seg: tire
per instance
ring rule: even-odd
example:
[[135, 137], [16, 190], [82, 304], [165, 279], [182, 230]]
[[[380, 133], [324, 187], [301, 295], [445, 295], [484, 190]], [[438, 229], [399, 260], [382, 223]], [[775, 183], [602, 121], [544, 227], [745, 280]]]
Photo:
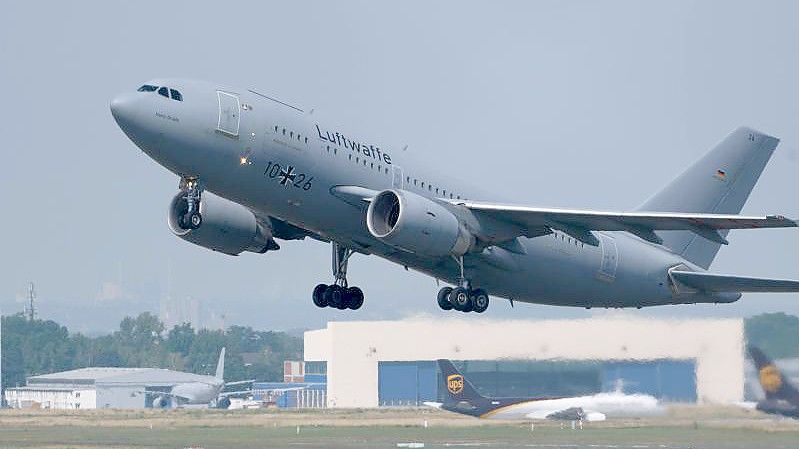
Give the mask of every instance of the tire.
[[195, 212], [189, 216], [189, 221], [191, 230], [192, 229], [197, 229], [201, 226], [202, 222], [202, 216], [199, 212]]
[[364, 296], [363, 292], [360, 288], [356, 287], [351, 287], [346, 290], [346, 295], [348, 299], [348, 304], [349, 309], [354, 310], [358, 310], [363, 304], [364, 300]]
[[324, 298], [327, 300], [328, 306], [342, 310], [346, 308], [346, 297], [344, 288], [340, 286], [336, 285], [331, 285], [325, 292]]
[[471, 300], [469, 293], [467, 289], [461, 287], [457, 287], [452, 290], [449, 295], [449, 300], [452, 305], [454, 309], [463, 312], [467, 312], [471, 311], [472, 307]]
[[327, 307], [328, 303], [325, 297], [325, 292], [329, 287], [325, 284], [318, 284], [314, 289], [312, 295], [313, 302], [317, 307], [322, 308]]
[[444, 310], [452, 310], [453, 306], [449, 299], [449, 295], [453, 289], [450, 287], [444, 287], [439, 290], [437, 297], [437, 302], [440, 308]]
[[471, 303], [472, 301], [473, 311], [478, 313], [482, 313], [486, 311], [489, 305], [489, 298], [485, 290], [481, 289], [477, 289], [472, 292]]

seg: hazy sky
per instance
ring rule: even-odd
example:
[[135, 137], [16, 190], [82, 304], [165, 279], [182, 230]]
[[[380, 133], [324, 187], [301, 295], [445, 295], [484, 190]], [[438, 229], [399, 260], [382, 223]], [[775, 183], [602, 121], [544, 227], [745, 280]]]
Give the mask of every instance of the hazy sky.
[[[435, 281], [373, 257], [353, 256], [349, 280], [365, 289], [368, 301], [358, 313], [315, 309], [309, 298], [314, 284], [331, 280], [329, 246], [313, 241], [284, 243], [280, 252], [232, 258], [194, 246], [171, 235], [166, 225], [166, 208], [177, 187], [177, 179], [138, 150], [116, 126], [107, 108], [110, 98], [156, 76], [190, 77], [253, 88], [333, 118], [333, 123], [384, 142], [410, 145], [408, 150], [453, 177], [469, 180], [518, 203], [626, 210], [639, 204], [734, 128], [746, 123], [783, 140], [743, 212], [752, 214], [777, 213], [799, 218], [799, 27], [799, 3], [791, 1], [615, 2], [578, 1], [498, 2], [163, 2], [47, 2], [6, 0], [0, 18], [0, 82], [2, 86], [0, 190], [1, 224], [0, 306], [5, 314], [20, 311], [28, 280], [37, 282], [40, 315], [90, 333], [115, 328], [123, 315], [158, 309], [162, 297], [193, 298], [207, 310], [225, 315], [227, 324], [245, 324], [264, 329], [314, 328], [331, 319], [385, 319], [417, 315], [450, 316], [435, 305]], [[712, 268], [719, 272], [799, 279], [799, 230], [734, 231]], [[665, 307], [628, 313], [639, 315], [740, 316], [766, 311], [799, 312], [799, 294], [750, 295], [733, 305]], [[586, 317], [586, 310], [520, 304], [512, 310], [506, 301], [495, 301], [484, 317]]]

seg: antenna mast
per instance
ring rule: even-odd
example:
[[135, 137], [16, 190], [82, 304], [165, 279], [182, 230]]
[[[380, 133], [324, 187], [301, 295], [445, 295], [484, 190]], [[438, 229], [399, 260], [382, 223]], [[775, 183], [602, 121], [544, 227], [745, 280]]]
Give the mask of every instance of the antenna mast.
[[29, 304], [27, 308], [27, 313], [29, 321], [33, 321], [36, 315], [35, 306], [35, 299], [36, 295], [34, 283], [30, 281], [29, 286], [29, 290], [28, 294]]

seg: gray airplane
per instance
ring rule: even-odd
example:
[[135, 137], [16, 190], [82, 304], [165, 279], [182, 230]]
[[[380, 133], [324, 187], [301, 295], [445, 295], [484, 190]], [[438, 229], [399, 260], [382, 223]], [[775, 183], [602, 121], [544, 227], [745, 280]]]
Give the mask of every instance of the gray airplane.
[[252, 390], [224, 392], [225, 387], [251, 383], [255, 380], [249, 380], [230, 382], [224, 382], [225, 348], [222, 347], [214, 376], [198, 376], [202, 379], [192, 382], [185, 382], [174, 385], [170, 391], [145, 391], [147, 395], [153, 396], [152, 403], [153, 408], [161, 408], [195, 406], [212, 406], [220, 408], [228, 408], [230, 404], [230, 397], [250, 394]]
[[454, 285], [438, 291], [437, 304], [444, 310], [485, 312], [490, 295], [523, 302], [582, 307], [640, 307], [670, 304], [735, 302], [743, 292], [799, 292], [799, 282], [715, 274], [707, 271], [731, 229], [797, 227], [797, 223], [780, 215], [738, 216], [779, 140], [750, 128], [740, 127], [632, 213], [563, 209], [504, 204], [473, 192], [471, 185], [450, 180], [423, 161], [413, 161], [409, 153], [317, 121], [312, 113], [250, 89], [182, 79], [156, 79], [111, 100], [111, 112], [124, 133], [151, 158], [180, 177], [179, 189], [168, 208], [168, 226], [181, 239], [232, 256], [247, 251], [262, 253], [279, 249], [278, 241], [309, 238], [332, 244], [333, 284], [318, 284], [311, 295], [316, 306], [359, 309], [365, 297], [361, 289], [347, 284], [347, 262], [354, 253], [373, 254]]

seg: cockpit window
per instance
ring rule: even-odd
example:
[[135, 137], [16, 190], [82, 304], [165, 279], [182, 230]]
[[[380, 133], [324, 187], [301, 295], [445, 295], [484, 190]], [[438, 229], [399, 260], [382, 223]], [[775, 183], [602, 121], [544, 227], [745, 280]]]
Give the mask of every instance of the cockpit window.
[[164, 87], [160, 87], [157, 92], [161, 95], [167, 98], [169, 98], [168, 88]]
[[149, 85], [142, 85], [141, 87], [137, 89], [137, 91], [142, 92], [152, 92], [157, 90], [158, 88], [157, 86]]
[[178, 101], [183, 101], [182, 94], [178, 91], [174, 89], [170, 89], [171, 98]]

